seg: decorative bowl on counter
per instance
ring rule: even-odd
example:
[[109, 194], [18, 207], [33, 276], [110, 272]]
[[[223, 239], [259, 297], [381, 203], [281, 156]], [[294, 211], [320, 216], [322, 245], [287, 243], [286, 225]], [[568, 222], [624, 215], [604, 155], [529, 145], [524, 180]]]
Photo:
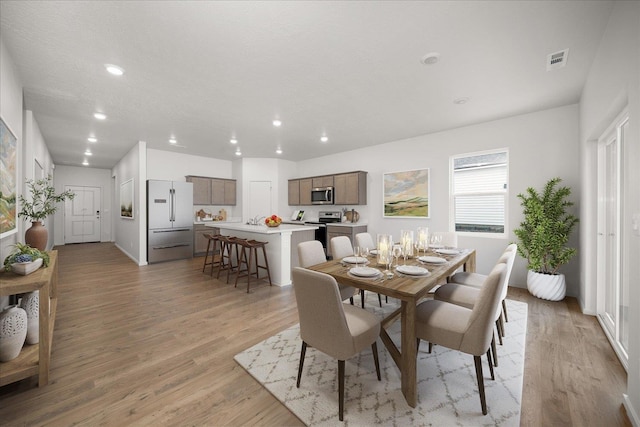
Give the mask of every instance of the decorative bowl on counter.
[[39, 258], [35, 260], [28, 262], [19, 262], [11, 264], [11, 270], [15, 273], [21, 275], [27, 275], [35, 271], [41, 267], [43, 262], [43, 258]]
[[282, 220], [281, 218], [276, 215], [271, 215], [265, 219], [265, 225], [268, 227], [277, 227], [281, 224]]

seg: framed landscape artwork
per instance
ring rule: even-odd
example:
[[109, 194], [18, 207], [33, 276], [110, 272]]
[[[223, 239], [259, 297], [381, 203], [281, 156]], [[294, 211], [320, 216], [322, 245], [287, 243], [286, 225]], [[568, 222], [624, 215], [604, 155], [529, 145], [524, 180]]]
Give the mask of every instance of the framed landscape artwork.
[[420, 169], [420, 170], [386, 173], [383, 174], [383, 197], [384, 211], [383, 216], [389, 218], [429, 218], [429, 196], [430, 190], [429, 169]]
[[134, 219], [134, 208], [133, 203], [134, 183], [133, 178], [121, 183], [120, 192], [120, 217], [127, 219]]
[[11, 131], [2, 118], [0, 118], [0, 239], [17, 232], [17, 148], [17, 139], [14, 133]]

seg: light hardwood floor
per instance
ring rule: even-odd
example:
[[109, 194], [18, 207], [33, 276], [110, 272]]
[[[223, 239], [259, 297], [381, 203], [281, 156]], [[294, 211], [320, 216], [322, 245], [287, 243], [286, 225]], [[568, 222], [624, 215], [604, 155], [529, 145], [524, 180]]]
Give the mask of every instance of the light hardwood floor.
[[[59, 246], [60, 265], [58, 313], [55, 326], [49, 385], [38, 389], [35, 377], [0, 388], [0, 425], [194, 425], [301, 425], [300, 421], [232, 360], [235, 354], [298, 322], [293, 288], [268, 287], [263, 281], [251, 294], [202, 273], [202, 258], [138, 267], [111, 243]], [[555, 303], [542, 301], [517, 288], [510, 288], [509, 298], [527, 302], [529, 310], [521, 426], [631, 426], [621, 404], [622, 394], [626, 389], [626, 374], [594, 318], [581, 314], [575, 298]]]

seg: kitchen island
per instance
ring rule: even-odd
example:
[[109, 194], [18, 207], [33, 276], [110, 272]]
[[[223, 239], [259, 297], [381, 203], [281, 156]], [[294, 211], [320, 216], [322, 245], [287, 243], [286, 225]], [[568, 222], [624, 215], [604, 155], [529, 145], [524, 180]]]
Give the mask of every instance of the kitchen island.
[[[279, 286], [286, 286], [291, 284], [291, 269], [299, 265], [297, 250], [298, 243], [315, 239], [315, 230], [319, 227], [311, 225], [296, 225], [282, 224], [278, 227], [268, 227], [262, 224], [256, 225], [233, 223], [206, 224], [207, 227], [219, 228], [222, 235], [233, 236], [246, 239], [251, 239], [268, 243], [265, 247], [268, 259], [272, 283]], [[259, 263], [264, 265], [261, 252]]]

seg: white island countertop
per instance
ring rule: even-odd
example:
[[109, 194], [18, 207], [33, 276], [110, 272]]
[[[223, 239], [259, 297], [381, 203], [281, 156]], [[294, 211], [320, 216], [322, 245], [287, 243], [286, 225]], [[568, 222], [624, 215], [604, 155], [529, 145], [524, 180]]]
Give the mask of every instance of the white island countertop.
[[218, 223], [220, 222], [211, 224], [206, 222], [206, 226], [229, 230], [247, 232], [261, 234], [277, 234], [306, 231], [312, 231], [318, 229], [318, 226], [308, 225], [296, 225], [282, 224], [277, 227], [268, 227], [262, 224], [258, 225], [252, 225], [241, 223]]

